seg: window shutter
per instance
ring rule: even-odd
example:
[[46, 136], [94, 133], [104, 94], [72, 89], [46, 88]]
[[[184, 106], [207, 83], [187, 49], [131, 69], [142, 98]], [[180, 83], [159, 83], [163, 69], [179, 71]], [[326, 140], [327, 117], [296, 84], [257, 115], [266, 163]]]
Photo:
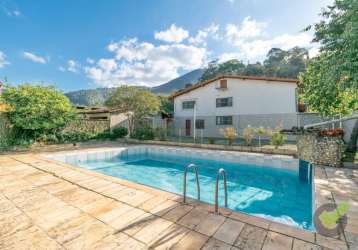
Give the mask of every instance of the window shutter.
[[225, 78], [224, 80], [220, 80], [220, 88], [225, 89], [227, 88], [227, 81]]

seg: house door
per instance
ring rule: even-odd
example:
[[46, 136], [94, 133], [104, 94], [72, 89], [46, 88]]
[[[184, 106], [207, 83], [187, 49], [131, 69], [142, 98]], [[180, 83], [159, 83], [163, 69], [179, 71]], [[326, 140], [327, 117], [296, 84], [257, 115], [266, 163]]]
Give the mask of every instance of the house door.
[[186, 136], [190, 136], [191, 134], [191, 120], [186, 120], [185, 125], [185, 132], [186, 130], [185, 134]]

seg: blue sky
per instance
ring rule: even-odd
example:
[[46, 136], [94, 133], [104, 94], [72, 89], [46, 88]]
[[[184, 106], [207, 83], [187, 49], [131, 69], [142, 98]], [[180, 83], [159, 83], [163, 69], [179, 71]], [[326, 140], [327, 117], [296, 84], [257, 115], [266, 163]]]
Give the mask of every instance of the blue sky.
[[319, 20], [318, 14], [323, 6], [331, 4], [332, 0], [195, 0], [188, 1], [180, 0], [56, 0], [38, 0], [34, 1], [22, 0], [0, 0], [0, 29], [2, 35], [0, 41], [0, 79], [7, 77], [8, 81], [14, 84], [25, 82], [42, 82], [54, 84], [63, 91], [100, 87], [117, 86], [122, 84], [156, 86], [189, 71], [206, 65], [210, 60], [218, 58], [222, 61], [233, 58], [249, 62], [261, 61], [271, 46], [286, 49], [297, 45], [308, 47], [312, 55], [317, 54], [317, 45], [310, 44], [312, 34], [300, 32], [304, 27]]

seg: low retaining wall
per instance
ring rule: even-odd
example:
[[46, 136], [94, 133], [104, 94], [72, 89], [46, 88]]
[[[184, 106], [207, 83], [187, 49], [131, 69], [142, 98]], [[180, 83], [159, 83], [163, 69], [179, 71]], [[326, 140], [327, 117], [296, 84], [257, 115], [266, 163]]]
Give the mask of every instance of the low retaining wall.
[[209, 144], [202, 144], [188, 143], [174, 142], [164, 141], [144, 140], [144, 141], [132, 139], [125, 139], [125, 142], [129, 143], [138, 144], [149, 144], [156, 145], [173, 146], [186, 147], [199, 148], [208, 149], [223, 150], [232, 151], [251, 152], [255, 153], [274, 154], [294, 156], [296, 156], [297, 152], [296, 150], [292, 149], [280, 148], [276, 149], [272, 147], [260, 147], [238, 146], [221, 145]]
[[343, 142], [341, 138], [337, 137], [321, 137], [314, 133], [303, 134], [298, 136], [297, 145], [298, 156], [299, 158], [310, 162], [315, 164], [336, 167], [341, 167], [341, 161], [343, 154]]

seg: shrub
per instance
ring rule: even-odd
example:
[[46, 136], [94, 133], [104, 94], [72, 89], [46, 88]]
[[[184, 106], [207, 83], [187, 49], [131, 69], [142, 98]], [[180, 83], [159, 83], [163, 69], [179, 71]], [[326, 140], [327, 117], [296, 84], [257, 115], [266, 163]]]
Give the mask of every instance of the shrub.
[[[16, 87], [6, 87], [1, 96], [2, 100], [9, 106], [7, 114], [9, 119], [18, 132], [34, 139], [44, 134], [49, 134], [57, 130], [63, 126], [74, 117], [74, 110], [68, 98], [62, 93], [52, 87], [36, 86], [26, 84]], [[16, 136], [23, 136], [19, 134]]]
[[230, 146], [231, 145], [232, 145], [235, 140], [236, 138], [237, 140], [238, 135], [236, 129], [233, 127], [227, 127], [229, 128], [224, 128], [220, 130], [221, 134], [228, 140]]
[[112, 138], [116, 139], [119, 138], [123, 138], [128, 135], [128, 129], [124, 127], [117, 127], [119, 128], [114, 128], [112, 131]]
[[255, 129], [254, 128], [254, 132], [258, 135], [259, 143], [259, 147], [261, 147], [261, 137], [265, 135], [266, 133], [267, 135], [267, 131], [264, 127], [260, 126], [262, 127], [259, 127]]
[[266, 130], [268, 131], [267, 133], [270, 139], [270, 144], [275, 146], [276, 150], [279, 146], [282, 146], [285, 142], [287, 138], [286, 135], [285, 135], [281, 132], [283, 127], [282, 124], [280, 124], [274, 129], [270, 129]]
[[243, 137], [245, 141], [246, 145], [250, 146], [252, 143], [252, 141], [254, 137], [254, 132], [255, 132], [254, 128], [248, 127], [246, 127], [243, 131]]
[[153, 128], [148, 125], [144, 125], [142, 126], [134, 129], [134, 130], [132, 134], [132, 138], [138, 139], [141, 140], [153, 140], [155, 136]]
[[168, 136], [167, 135], [167, 131], [166, 129], [161, 127], [157, 127], [155, 130], [155, 137], [160, 140], [165, 141], [166, 141]]
[[57, 135], [58, 142], [63, 142], [61, 143], [68, 142], [80, 142], [87, 141], [93, 139], [95, 139], [97, 135], [93, 133], [87, 132], [82, 132], [79, 131], [75, 132], [64, 132], [57, 134]]
[[215, 144], [215, 138], [208, 138], [208, 143], [211, 144]]

